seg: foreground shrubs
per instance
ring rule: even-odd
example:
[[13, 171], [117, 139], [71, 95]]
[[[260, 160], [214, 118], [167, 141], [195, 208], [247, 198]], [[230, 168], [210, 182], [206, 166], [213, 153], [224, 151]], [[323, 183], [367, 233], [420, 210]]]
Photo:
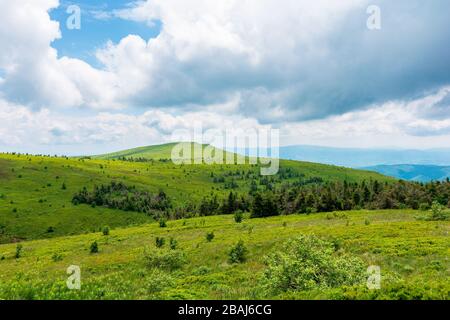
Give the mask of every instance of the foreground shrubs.
[[428, 214], [423, 214], [415, 216], [418, 220], [433, 221], [443, 221], [450, 220], [450, 213], [446, 210], [447, 209], [438, 202], [436, 200], [432, 205], [430, 210]]
[[23, 246], [21, 244], [17, 244], [15, 254], [15, 259], [19, 259], [22, 255]]
[[229, 259], [230, 263], [241, 263], [245, 262], [248, 250], [245, 246], [243, 241], [241, 239], [236, 245], [232, 247], [229, 253]]
[[363, 283], [366, 279], [366, 267], [364, 263], [361, 259], [336, 251], [336, 246], [331, 242], [323, 240], [315, 236], [309, 236], [304, 235], [288, 241], [280, 250], [268, 255], [265, 259], [265, 263], [267, 267], [263, 275], [263, 285], [268, 294], [278, 294], [293, 291], [302, 291], [318, 289], [337, 288], [337, 287], [354, 285]]
[[99, 247], [97, 242], [95, 241], [91, 243], [90, 248], [90, 252], [91, 254], [98, 253], [99, 251]]
[[171, 271], [181, 268], [182, 266], [186, 264], [186, 257], [184, 252], [180, 250], [152, 249], [149, 249], [147, 248], [144, 253], [146, 263], [147, 267], [152, 268], [156, 268]]

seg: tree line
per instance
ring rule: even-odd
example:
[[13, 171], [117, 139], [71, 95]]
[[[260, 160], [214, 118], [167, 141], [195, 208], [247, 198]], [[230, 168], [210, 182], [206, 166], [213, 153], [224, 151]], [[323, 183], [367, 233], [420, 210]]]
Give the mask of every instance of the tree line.
[[145, 191], [137, 190], [135, 186], [127, 186], [121, 182], [113, 182], [108, 185], [94, 186], [93, 191], [88, 191], [85, 186], [84, 188], [73, 196], [72, 201], [73, 205], [84, 204], [89, 204], [92, 206], [104, 206], [110, 208], [128, 211], [144, 212], [149, 214], [155, 211], [166, 211], [172, 208], [171, 200], [163, 190], [156, 194]]
[[84, 188], [74, 196], [72, 201], [75, 205], [83, 203], [130, 211], [145, 212], [159, 218], [177, 219], [198, 216], [206, 216], [222, 214], [233, 214], [237, 212], [250, 212], [251, 217], [262, 217], [278, 215], [299, 214], [309, 214], [319, 212], [343, 211], [365, 209], [373, 210], [382, 209], [415, 209], [428, 210], [434, 202], [450, 208], [450, 181], [423, 183], [408, 182], [400, 180], [395, 182], [382, 182], [375, 180], [356, 182], [325, 182], [318, 178], [309, 178], [302, 182], [285, 183], [280, 186], [266, 188], [262, 191], [258, 188], [256, 183], [250, 184], [250, 189], [246, 192], [230, 191], [225, 197], [213, 193], [204, 197], [199, 201], [186, 203], [175, 207], [164, 191], [154, 194], [144, 191], [137, 190], [134, 186], [129, 187], [122, 183], [113, 182], [109, 185], [95, 186], [91, 192]]

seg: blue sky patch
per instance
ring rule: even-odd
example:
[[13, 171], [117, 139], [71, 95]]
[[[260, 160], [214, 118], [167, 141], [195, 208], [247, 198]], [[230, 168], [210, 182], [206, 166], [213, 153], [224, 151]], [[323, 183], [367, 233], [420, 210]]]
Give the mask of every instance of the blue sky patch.
[[[115, 0], [110, 0], [106, 2], [99, 1], [94, 4], [90, 1], [84, 0], [79, 1], [61, 1], [60, 6], [49, 13], [52, 19], [59, 22], [62, 38], [54, 41], [51, 45], [58, 50], [58, 57], [66, 56], [83, 60], [95, 67], [100, 67], [100, 62], [98, 62], [95, 56], [95, 51], [103, 46], [110, 40], [116, 44], [123, 38], [131, 34], [137, 35], [146, 40], [156, 37], [160, 33], [161, 27], [161, 23], [156, 21], [152, 27], [144, 23], [124, 20], [110, 14], [115, 10], [126, 8], [127, 4], [123, 1]], [[70, 5], [78, 5], [81, 9], [81, 28], [71, 30], [67, 28], [66, 22], [70, 15], [66, 11]]]

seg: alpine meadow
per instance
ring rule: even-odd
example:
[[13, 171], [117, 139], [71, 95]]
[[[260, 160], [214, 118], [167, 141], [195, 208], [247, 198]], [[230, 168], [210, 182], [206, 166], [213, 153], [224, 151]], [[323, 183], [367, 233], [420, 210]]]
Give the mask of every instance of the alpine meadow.
[[[1, 154], [0, 264], [1, 268], [0, 291], [3, 299], [327, 299], [447, 299], [449, 292], [448, 235], [450, 224], [446, 207], [450, 199], [450, 185], [449, 181], [427, 185], [398, 181], [375, 173], [319, 164], [281, 160], [279, 174], [267, 177], [259, 176], [258, 165], [175, 165], [169, 161], [172, 143], [98, 156], [80, 158]], [[66, 267], [77, 264], [83, 271], [83, 285], [81, 290], [69, 290], [66, 285]], [[369, 290], [366, 285], [367, 267], [375, 264], [383, 270], [383, 285], [380, 290]], [[432, 216], [437, 209], [442, 216]], [[290, 264], [300, 266], [293, 270]]]
[[190, 319], [285, 319], [333, 312], [333, 316], [385, 316], [393, 314], [388, 308], [402, 308], [401, 315], [437, 312], [450, 301], [450, 1], [446, 0], [72, 0], [0, 0], [0, 306], [1, 314], [31, 312], [34, 316], [127, 317], [140, 312], [147, 317]]

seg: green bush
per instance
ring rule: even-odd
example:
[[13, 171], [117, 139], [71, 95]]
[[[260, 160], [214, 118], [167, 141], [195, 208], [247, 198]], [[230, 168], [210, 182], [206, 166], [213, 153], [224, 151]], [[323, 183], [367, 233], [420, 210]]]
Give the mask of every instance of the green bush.
[[22, 255], [23, 246], [21, 244], [17, 244], [16, 248], [15, 257], [17, 259], [19, 259]]
[[236, 211], [234, 215], [234, 219], [236, 223], [241, 223], [243, 220], [243, 212], [241, 211]]
[[264, 288], [268, 294], [277, 294], [292, 291], [303, 291], [317, 289], [335, 288], [347, 285], [354, 285], [362, 283], [366, 278], [366, 268], [364, 263], [361, 259], [345, 254], [336, 251], [336, 247], [332, 242], [323, 240], [313, 235], [303, 235], [297, 238], [289, 240], [282, 248], [269, 255], [265, 259], [266, 269], [263, 274], [263, 284]]
[[240, 263], [245, 262], [247, 253], [248, 251], [244, 244], [244, 243], [241, 239], [236, 245], [232, 247], [229, 253], [229, 261], [232, 263]]
[[58, 253], [54, 253], [52, 256], [52, 261], [56, 262], [61, 261], [63, 260], [63, 256], [62, 255]]
[[110, 228], [108, 226], [104, 226], [102, 230], [102, 232], [104, 236], [108, 236], [110, 233]]
[[415, 216], [416, 220], [433, 221], [443, 221], [450, 220], [450, 214], [443, 205], [436, 201], [434, 201], [428, 214], [420, 214]]
[[173, 250], [177, 249], [178, 243], [176, 239], [172, 238], [170, 238], [170, 249]]
[[208, 232], [206, 235], [206, 240], [209, 242], [211, 242], [214, 238], [215, 237], [214, 232]]
[[162, 271], [158, 269], [153, 269], [150, 275], [147, 277], [145, 282], [148, 293], [152, 294], [156, 294], [174, 285], [174, 279], [166, 272]]
[[96, 253], [98, 253], [99, 250], [98, 243], [95, 241], [91, 243], [90, 248], [90, 252], [91, 254]]
[[159, 226], [162, 228], [166, 228], [167, 226], [167, 224], [166, 219], [162, 218], [159, 220]]
[[165, 238], [161, 237], [156, 237], [155, 242], [156, 247], [159, 248], [163, 247], [165, 243]]
[[186, 262], [186, 257], [183, 251], [177, 250], [164, 250], [146, 249], [144, 255], [145, 255], [146, 265], [150, 268], [157, 268], [166, 270], [170, 271], [178, 269], [182, 267]]
[[431, 207], [431, 215], [430, 220], [437, 221], [441, 221], [446, 220], [450, 217], [449, 216], [447, 212], [445, 212], [445, 207], [438, 202], [436, 201], [434, 201]]

